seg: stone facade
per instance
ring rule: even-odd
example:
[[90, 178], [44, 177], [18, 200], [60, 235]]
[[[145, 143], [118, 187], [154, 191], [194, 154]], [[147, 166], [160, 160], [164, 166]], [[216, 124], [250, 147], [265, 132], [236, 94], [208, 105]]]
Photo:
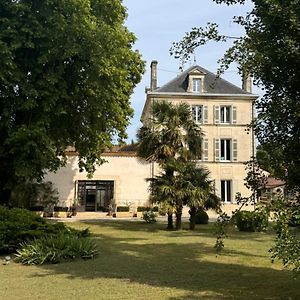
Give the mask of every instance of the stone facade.
[[[239, 88], [220, 78], [217, 79], [215, 75], [199, 66], [194, 66], [185, 71], [165, 85], [160, 88], [157, 87], [157, 62], [153, 61], [151, 65], [151, 88], [146, 91], [146, 99], [141, 119], [145, 125], [149, 120], [151, 104], [156, 101], [166, 100], [175, 104], [184, 102], [190, 105], [193, 118], [201, 127], [205, 135], [203, 141], [203, 155], [199, 163], [207, 166], [215, 183], [216, 192], [224, 202], [224, 210], [229, 211], [235, 208], [235, 193], [240, 193], [244, 196], [250, 196], [250, 191], [244, 186], [244, 178], [246, 177], [245, 162], [249, 161], [254, 152], [255, 146], [255, 139], [253, 133], [247, 129], [254, 116], [253, 103], [257, 97], [251, 93], [251, 86], [249, 78], [245, 78], [243, 85], [244, 89]], [[145, 179], [151, 177], [153, 169], [157, 175], [158, 168], [137, 159], [134, 144], [121, 147], [115, 147], [102, 155], [108, 161], [99, 167], [98, 167], [92, 178], [88, 178], [86, 172], [79, 172], [78, 159], [74, 151], [69, 151], [67, 165], [56, 173], [47, 175], [46, 180], [51, 180], [58, 189], [60, 196], [60, 206], [71, 206], [76, 198], [79, 205], [79, 209], [83, 211], [87, 210], [94, 211], [106, 209], [110, 206], [128, 206], [133, 207], [149, 205], [149, 197], [148, 184]]]
[[[217, 195], [221, 197], [225, 206], [232, 208], [235, 203], [235, 195], [238, 193], [246, 197], [250, 195], [250, 191], [244, 186], [244, 179], [246, 176], [245, 163], [250, 160], [254, 154], [255, 148], [255, 138], [253, 133], [248, 127], [254, 116], [254, 102], [257, 97], [251, 93], [251, 81], [248, 77], [244, 79], [243, 85], [244, 89], [239, 88], [220, 78], [216, 78], [214, 74], [197, 65], [191, 67], [165, 85], [159, 88], [151, 88], [147, 93], [146, 101], [142, 115], [141, 120], [145, 125], [149, 120], [151, 109], [151, 104], [157, 101], [168, 101], [174, 104], [187, 103], [191, 108], [191, 112], [195, 121], [202, 129], [204, 133], [202, 158], [198, 163], [204, 165], [211, 171], [211, 177], [214, 181]], [[155, 81], [157, 77], [156, 70], [157, 70], [156, 61], [150, 65], [153, 70]]]

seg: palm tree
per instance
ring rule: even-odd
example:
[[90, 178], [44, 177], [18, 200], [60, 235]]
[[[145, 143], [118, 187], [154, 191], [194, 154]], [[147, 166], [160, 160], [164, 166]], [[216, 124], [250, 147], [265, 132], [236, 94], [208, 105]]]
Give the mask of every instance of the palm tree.
[[[201, 129], [193, 120], [191, 115], [190, 108], [187, 104], [183, 103], [175, 105], [165, 101], [153, 102], [152, 109], [152, 114], [148, 123], [139, 129], [137, 135], [139, 146], [137, 155], [149, 162], [156, 162], [160, 166], [164, 173], [164, 179], [175, 187], [175, 178], [174, 173], [176, 170], [176, 164], [188, 162], [193, 159], [198, 159], [201, 157], [202, 147], [201, 147], [203, 135]], [[165, 201], [174, 205], [176, 213], [176, 217], [181, 219], [180, 208], [180, 198], [171, 200], [171, 192]], [[172, 215], [173, 211], [168, 211], [168, 229], [173, 228]]]
[[199, 166], [194, 162], [190, 162], [185, 164], [178, 174], [178, 179], [182, 186], [182, 189], [186, 190], [185, 194], [185, 198], [183, 204], [190, 207], [189, 214], [190, 212], [190, 229], [194, 230], [195, 226], [195, 222], [197, 209], [201, 209], [205, 210], [209, 209], [213, 209], [219, 212], [221, 204], [221, 199], [215, 195], [213, 183], [209, 177], [210, 173], [207, 168], [203, 166]]

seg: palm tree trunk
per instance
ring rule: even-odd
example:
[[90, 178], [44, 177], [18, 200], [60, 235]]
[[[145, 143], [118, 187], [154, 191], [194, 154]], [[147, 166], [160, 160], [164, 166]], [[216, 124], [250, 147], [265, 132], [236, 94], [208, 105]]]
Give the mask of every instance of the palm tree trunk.
[[195, 206], [191, 206], [189, 211], [190, 217], [190, 230], [194, 230], [195, 229], [196, 215], [196, 208]]
[[182, 228], [182, 222], [181, 218], [182, 216], [182, 212], [183, 206], [181, 205], [177, 205], [176, 208], [176, 213], [175, 211], [176, 217], [176, 230], [181, 230]]
[[168, 230], [172, 230], [174, 229], [173, 222], [173, 214], [172, 210], [168, 210], [167, 214], [168, 216], [168, 223], [167, 228]]

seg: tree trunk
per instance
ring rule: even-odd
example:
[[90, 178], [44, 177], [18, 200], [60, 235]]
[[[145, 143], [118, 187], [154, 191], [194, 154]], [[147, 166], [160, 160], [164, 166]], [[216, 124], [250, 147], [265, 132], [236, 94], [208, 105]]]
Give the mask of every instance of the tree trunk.
[[173, 215], [172, 211], [168, 210], [168, 223], [167, 228], [168, 230], [172, 230], [174, 229], [173, 222]]
[[7, 189], [1, 189], [0, 192], [0, 205], [9, 206], [9, 202], [11, 193], [11, 190]]
[[176, 230], [181, 230], [182, 228], [182, 222], [181, 218], [182, 216], [182, 212], [183, 206], [181, 205], [177, 205], [176, 208], [176, 213], [175, 211], [176, 217]]
[[196, 215], [196, 208], [195, 206], [191, 206], [189, 211], [190, 217], [190, 230], [194, 230], [195, 229]]

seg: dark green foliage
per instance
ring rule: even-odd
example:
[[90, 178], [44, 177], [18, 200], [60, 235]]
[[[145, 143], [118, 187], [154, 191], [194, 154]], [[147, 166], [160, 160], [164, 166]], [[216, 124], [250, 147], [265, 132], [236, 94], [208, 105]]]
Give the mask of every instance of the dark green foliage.
[[154, 206], [150, 209], [154, 212], [158, 212], [159, 211], [159, 207], [158, 206]]
[[38, 212], [39, 211], [43, 211], [44, 207], [42, 206], [33, 206], [28, 209], [31, 211]]
[[74, 229], [69, 228], [62, 223], [49, 223], [39, 216], [34, 213], [24, 209], [15, 208], [11, 209], [5, 208], [7, 207], [0, 206], [0, 253], [6, 253], [13, 252], [19, 248], [20, 243], [28, 241], [42, 237], [49, 234], [56, 234], [62, 232], [68, 234], [72, 234], [78, 236], [85, 236], [89, 234], [88, 230], [82, 231], [78, 231]]
[[55, 206], [54, 208], [54, 212], [67, 212], [68, 211], [68, 207], [61, 207]]
[[129, 206], [117, 206], [117, 212], [129, 212]]
[[198, 209], [196, 212], [195, 219], [195, 223], [198, 224], [208, 224], [209, 217], [207, 213], [202, 209]]
[[120, 0], [86, 0], [80, 1], [58, 0], [23, 1], [1, 0], [0, 5], [0, 91], [1, 98], [0, 113], [0, 203], [7, 203], [12, 188], [28, 180], [41, 180], [47, 171], [54, 171], [66, 163], [65, 148], [73, 144], [79, 156], [79, 168], [92, 173], [97, 165], [102, 163], [101, 154], [116, 137], [121, 140], [126, 137], [126, 128], [133, 113], [129, 99], [144, 70], [144, 64], [139, 53], [132, 49], [136, 38], [124, 25], [127, 13]]
[[44, 236], [39, 239], [34, 240], [23, 244], [21, 246], [17, 251], [16, 257], [18, 262], [25, 264], [31, 265], [35, 265], [47, 263], [58, 263], [62, 261], [74, 259], [79, 258], [89, 259], [94, 257], [97, 253], [96, 246], [92, 240], [88, 238], [79, 237], [73, 234], [68, 234], [64, 232], [60, 232], [59, 234], [53, 235]]
[[98, 206], [97, 209], [98, 211], [107, 212], [109, 211], [109, 209], [105, 207], [101, 206]]
[[142, 212], [146, 211], [150, 209], [150, 207], [144, 206], [138, 206], [137, 208], [137, 212]]
[[262, 212], [260, 211], [238, 211], [234, 216], [234, 220], [237, 227], [240, 231], [258, 232], [263, 231], [268, 227], [268, 216]]

